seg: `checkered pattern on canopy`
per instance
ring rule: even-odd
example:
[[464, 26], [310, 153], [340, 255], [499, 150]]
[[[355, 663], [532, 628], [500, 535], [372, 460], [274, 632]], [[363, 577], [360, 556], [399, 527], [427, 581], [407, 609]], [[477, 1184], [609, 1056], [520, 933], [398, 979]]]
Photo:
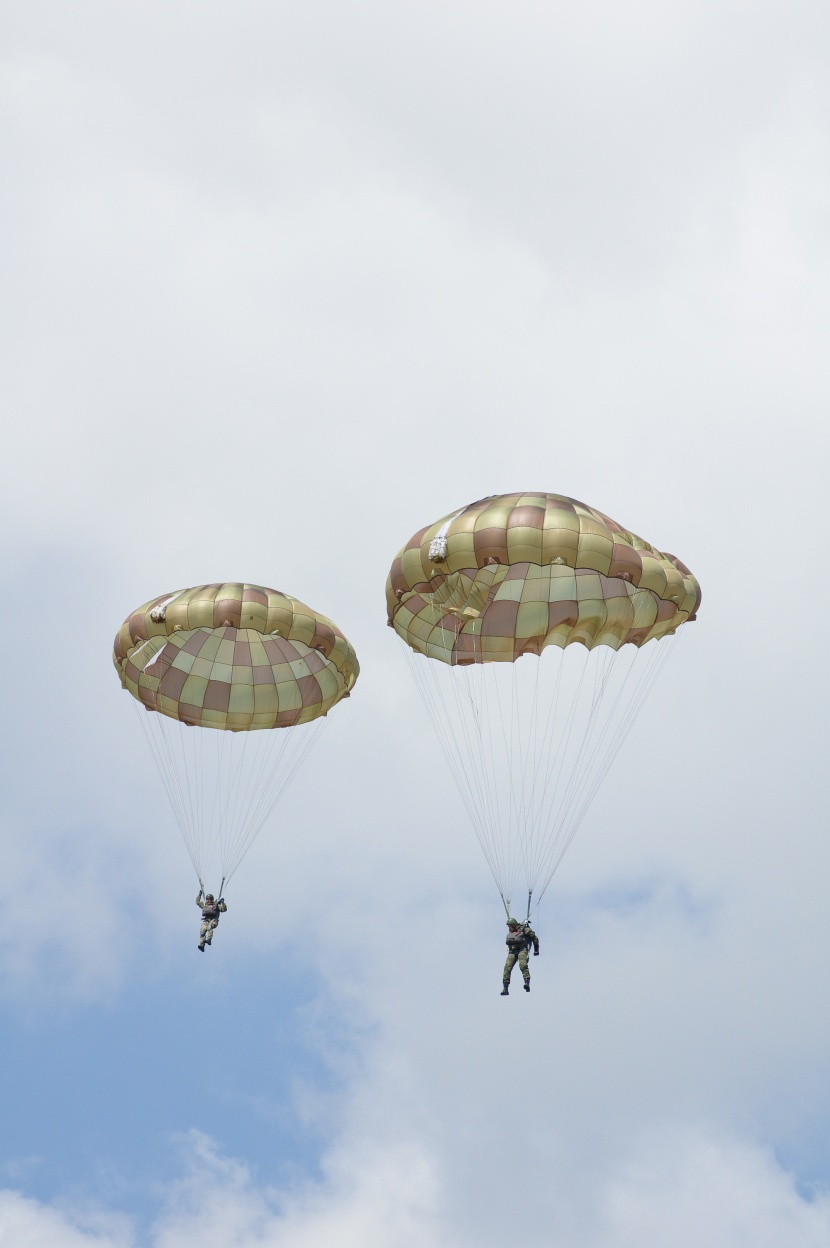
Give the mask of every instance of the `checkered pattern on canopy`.
[[[386, 587], [388, 622], [412, 649], [450, 664], [514, 660], [527, 653], [538, 654], [548, 645], [563, 647], [578, 641], [587, 647], [637, 645], [674, 633], [681, 624], [695, 619], [701, 596], [698, 581], [678, 558], [659, 551], [600, 512], [576, 500], [550, 493], [517, 493], [485, 498], [418, 531], [394, 559]], [[432, 545], [435, 537], [446, 538], [446, 551]]]
[[348, 697], [360, 671], [354, 649], [332, 621], [280, 591], [243, 583], [214, 583], [159, 596], [128, 615], [116, 637], [113, 658], [123, 686], [148, 708], [190, 725], [235, 730], [270, 729], [304, 723], [326, 714], [341, 698]]

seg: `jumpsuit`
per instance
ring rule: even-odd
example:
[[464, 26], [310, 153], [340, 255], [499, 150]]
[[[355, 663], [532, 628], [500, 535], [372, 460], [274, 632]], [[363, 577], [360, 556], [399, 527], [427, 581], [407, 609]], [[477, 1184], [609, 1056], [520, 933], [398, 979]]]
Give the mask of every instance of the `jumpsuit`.
[[503, 987], [508, 988], [514, 965], [518, 961], [525, 985], [529, 985], [530, 979], [530, 973], [528, 963], [528, 954], [531, 944], [534, 949], [534, 953], [538, 955], [539, 949], [539, 939], [529, 926], [525, 925], [516, 929], [508, 929], [506, 940], [508, 951], [503, 973]]
[[223, 899], [208, 904], [200, 891], [196, 899], [196, 903], [202, 911], [202, 920], [200, 930], [200, 936], [199, 947], [204, 949], [205, 944], [210, 945], [216, 928], [218, 924], [220, 914], [226, 912], [227, 906]]

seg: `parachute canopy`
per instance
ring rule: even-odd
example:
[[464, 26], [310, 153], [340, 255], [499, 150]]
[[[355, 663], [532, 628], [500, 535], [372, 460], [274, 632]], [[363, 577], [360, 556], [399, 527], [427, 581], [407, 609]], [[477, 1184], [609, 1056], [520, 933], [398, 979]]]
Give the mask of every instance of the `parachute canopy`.
[[638, 646], [673, 633], [682, 624], [694, 618], [701, 599], [698, 581], [677, 557], [662, 553], [603, 514], [573, 499], [551, 493], [516, 493], [482, 499], [422, 529], [408, 541], [393, 562], [387, 583], [388, 621], [411, 649], [451, 665], [493, 661], [511, 662], [525, 654], [539, 655], [545, 647], [581, 643], [589, 650], [600, 644], [615, 650], [628, 643]]
[[156, 597], [129, 615], [116, 636], [113, 657], [123, 687], [132, 695], [146, 738], [200, 883], [209, 871], [229, 881], [284, 790], [319, 737], [330, 709], [349, 695], [360, 671], [354, 649], [332, 621], [280, 591], [245, 583], [213, 583]]
[[159, 596], [129, 614], [115, 640], [113, 659], [124, 687], [147, 708], [189, 725], [235, 731], [289, 727], [317, 719], [350, 693], [360, 669], [352, 646], [331, 621], [295, 599], [275, 590], [244, 583], [215, 583]]
[[671, 638], [697, 614], [700, 585], [682, 561], [657, 549], [595, 509], [563, 495], [538, 492], [492, 496], [455, 511], [417, 532], [394, 558], [386, 586], [388, 622], [404, 643], [408, 663], [506, 908], [522, 874], [529, 901], [541, 898], [674, 644]]

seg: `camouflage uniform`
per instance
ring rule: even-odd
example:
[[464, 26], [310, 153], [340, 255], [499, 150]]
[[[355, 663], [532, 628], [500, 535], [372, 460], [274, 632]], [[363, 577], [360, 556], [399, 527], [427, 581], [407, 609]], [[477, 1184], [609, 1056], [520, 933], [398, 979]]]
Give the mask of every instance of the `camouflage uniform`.
[[220, 914], [226, 912], [227, 908], [226, 904], [222, 898], [217, 901], [208, 902], [207, 898], [203, 898], [201, 889], [196, 898], [196, 903], [202, 911], [202, 920], [200, 930], [199, 948], [204, 950], [204, 946], [212, 943], [213, 934], [218, 924]]
[[508, 989], [513, 968], [517, 960], [523, 977], [525, 990], [529, 991], [530, 977], [528, 962], [528, 954], [531, 944], [534, 950], [534, 955], [539, 955], [539, 939], [528, 924], [522, 925], [512, 919], [508, 924], [508, 933], [506, 939], [508, 951], [503, 973], [503, 995], [507, 995]]

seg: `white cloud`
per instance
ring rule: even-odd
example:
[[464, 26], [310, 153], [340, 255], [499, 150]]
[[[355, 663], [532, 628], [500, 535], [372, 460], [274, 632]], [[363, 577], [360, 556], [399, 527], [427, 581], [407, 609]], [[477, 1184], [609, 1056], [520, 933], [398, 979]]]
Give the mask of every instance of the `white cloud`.
[[[508, 1238], [538, 1248], [554, 1243], [567, 1248], [640, 1248], [644, 1245], [671, 1244], [675, 1248], [824, 1248], [830, 1245], [830, 1200], [822, 1194], [806, 1197], [768, 1149], [749, 1140], [706, 1131], [668, 1128], [627, 1141], [627, 1147], [573, 1186], [573, 1171], [549, 1165], [542, 1177], [528, 1174], [522, 1138], [505, 1139], [488, 1157], [477, 1156], [476, 1174], [465, 1173], [464, 1158], [448, 1159], [423, 1139], [370, 1147], [344, 1138], [328, 1153], [322, 1179], [287, 1191], [258, 1185], [247, 1166], [218, 1154], [210, 1139], [194, 1131], [182, 1142], [186, 1174], [169, 1187], [163, 1212], [143, 1242], [147, 1248], [186, 1248], [206, 1238], [238, 1248], [324, 1248], [334, 1242], [347, 1248], [429, 1248], [440, 1242], [455, 1248], [496, 1248]], [[128, 1226], [113, 1215], [98, 1214], [99, 1229], [86, 1218], [82, 1229], [64, 1212], [4, 1191], [0, 1197], [0, 1241], [20, 1248], [121, 1248], [132, 1243]], [[458, 1179], [472, 1185], [458, 1200]], [[501, 1206], [498, 1218], [486, 1216], [493, 1204]], [[479, 1205], [479, 1217], [468, 1216]]]
[[825, 1248], [830, 1242], [830, 1200], [825, 1193], [809, 1199], [798, 1192], [792, 1175], [782, 1168], [769, 1150], [741, 1139], [711, 1137], [702, 1132], [679, 1132], [641, 1144], [608, 1185], [601, 1198], [601, 1230], [588, 1241], [596, 1248], [640, 1248], [644, 1245], [671, 1244], [673, 1248], [743, 1248]]
[[0, 1243], [9, 1248], [132, 1248], [135, 1241], [128, 1221], [117, 1214], [110, 1214], [99, 1211], [86, 1213], [77, 1216], [24, 1197], [15, 1191], [0, 1191]]
[[308, 1187], [300, 1193], [281, 1193], [256, 1187], [246, 1167], [217, 1156], [208, 1140], [193, 1134], [188, 1142], [193, 1154], [189, 1176], [173, 1188], [167, 1209], [159, 1221], [153, 1248], [183, 1248], [201, 1237], [215, 1237], [243, 1248], [281, 1243], [296, 1248], [315, 1248], [335, 1241], [346, 1248], [383, 1244], [393, 1248], [415, 1248], [433, 1242], [442, 1229], [436, 1214], [439, 1185], [433, 1160], [415, 1143], [398, 1142], [387, 1147], [338, 1148], [328, 1160], [325, 1179], [318, 1185]]

